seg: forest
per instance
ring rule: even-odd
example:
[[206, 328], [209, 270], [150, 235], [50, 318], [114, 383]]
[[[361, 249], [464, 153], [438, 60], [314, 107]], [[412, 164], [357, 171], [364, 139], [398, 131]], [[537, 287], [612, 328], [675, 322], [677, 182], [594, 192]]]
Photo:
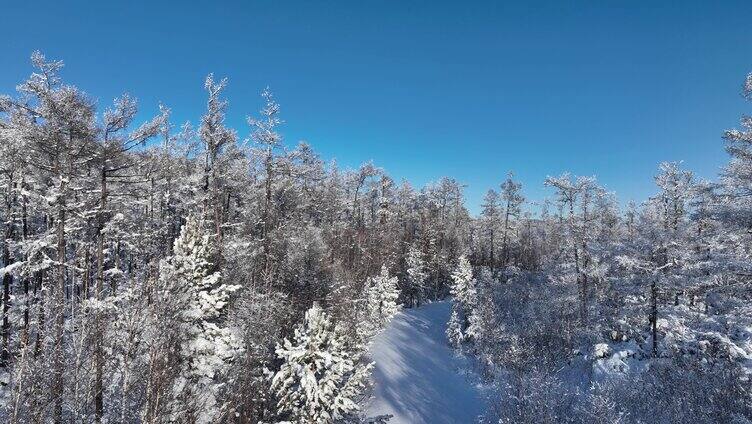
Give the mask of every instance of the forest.
[[[700, 180], [680, 162], [656, 163], [654, 196], [624, 205], [594, 177], [565, 174], [545, 178], [549, 199], [533, 203], [513, 173], [500, 170], [499, 185], [488, 190], [477, 217], [466, 208], [463, 183], [448, 176], [421, 188], [394, 179], [371, 161], [351, 170], [323, 160], [309, 144], [285, 141], [281, 107], [267, 88], [242, 129], [225, 124], [227, 80], [208, 75], [204, 83], [206, 109], [195, 125], [172, 122], [169, 105], [159, 105], [160, 114], [140, 123], [137, 99], [125, 93], [106, 106], [64, 80], [63, 62], [33, 52], [29, 77], [0, 99], [0, 189], [2, 225], [2, 322], [0, 332], [0, 421], [14, 423], [388, 423], [390, 417], [366, 415], [373, 365], [367, 348], [396, 314], [450, 298], [452, 303], [445, 343], [470, 361], [478, 378], [488, 389], [488, 408], [476, 419], [485, 423], [752, 423], [752, 117], [742, 116], [738, 129], [719, 130], [718, 149], [725, 147], [730, 159], [715, 181]], [[752, 101], [752, 73], [743, 80], [742, 95]]]

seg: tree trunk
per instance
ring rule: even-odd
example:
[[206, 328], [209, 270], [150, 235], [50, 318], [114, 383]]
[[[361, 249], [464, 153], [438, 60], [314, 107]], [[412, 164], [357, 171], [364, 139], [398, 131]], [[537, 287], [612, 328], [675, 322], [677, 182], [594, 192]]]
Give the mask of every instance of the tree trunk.
[[504, 225], [504, 229], [502, 237], [502, 268], [506, 268], [508, 264], [509, 259], [508, 248], [508, 243], [509, 221], [510, 213], [509, 211], [510, 207], [510, 203], [508, 200], [507, 203], [505, 213]]
[[495, 268], [494, 247], [494, 241], [495, 236], [493, 227], [493, 223], [491, 223], [490, 238], [490, 265], [492, 272], [494, 272], [496, 267]]
[[264, 281], [268, 286], [271, 282], [272, 277], [271, 272], [271, 241], [269, 235], [270, 229], [272, 190], [272, 185], [273, 159], [271, 150], [268, 150], [265, 162], [266, 173], [265, 188], [265, 202], [263, 214], [263, 243], [264, 265]]
[[66, 183], [64, 178], [61, 174], [60, 181], [60, 190], [58, 204], [57, 229], [57, 289], [55, 327], [55, 349], [53, 371], [53, 381], [51, 394], [53, 405], [53, 421], [57, 424], [62, 424], [63, 418], [64, 374], [64, 348], [63, 344], [65, 313], [65, 299], [66, 291], [65, 266], [66, 258], [65, 231], [66, 209], [64, 191], [65, 193]]
[[[95, 308], [95, 351], [94, 355], [95, 365], [94, 399], [95, 407], [95, 423], [101, 423], [104, 412], [103, 397], [103, 373], [102, 328], [101, 308]], [[95, 292], [96, 290], [95, 298], [99, 301], [103, 301], [104, 273], [104, 239], [105, 235], [104, 231], [106, 207], [107, 195], [107, 177], [104, 163], [101, 172], [101, 184], [100, 207], [98, 219], [97, 248], [97, 274]]]
[[572, 233], [572, 243], [574, 260], [575, 270], [578, 285], [580, 286], [580, 318], [583, 325], [585, 325], [586, 319], [585, 287], [586, 283], [583, 278], [584, 277], [580, 266], [580, 255], [578, 247], [578, 243], [576, 239], [576, 235], [574, 219], [574, 199], [569, 200], [569, 220], [570, 230]]
[[[41, 269], [37, 274], [37, 280], [34, 292], [35, 299], [36, 299], [38, 316], [37, 317], [37, 329], [35, 341], [34, 356], [38, 357], [42, 350], [42, 336], [44, 332], [45, 324], [44, 302], [43, 295], [43, 287], [45, 271]], [[39, 298], [36, 297], [38, 292]]]
[[[28, 345], [29, 339], [29, 311], [30, 307], [29, 292], [29, 277], [24, 275], [23, 282], [24, 301], [25, 301], [23, 317], [23, 333], [21, 339], [22, 344], [24, 347]], [[28, 235], [27, 214], [27, 199], [25, 195], [22, 195], [22, 239], [25, 241]], [[25, 183], [22, 178], [22, 188], [24, 188]]]
[[[2, 326], [2, 350], [0, 353], [0, 367], [6, 367], [10, 356], [10, 326], [9, 321], [10, 289], [13, 279], [11, 274], [7, 269], [3, 276], [3, 306], [2, 311], [3, 315]], [[6, 204], [6, 224], [5, 239], [3, 245], [3, 266], [8, 267], [11, 261], [9, 242], [13, 237], [14, 231], [12, 215], [12, 203], [13, 180], [11, 176], [8, 182]]]
[[657, 308], [657, 276], [651, 281], [651, 307], [650, 318], [652, 337], [652, 356], [657, 358], [657, 317], [658, 313]]
[[[0, 367], [6, 367], [9, 357], [10, 348], [9, 344], [10, 338], [9, 312], [10, 294], [10, 287], [12, 283], [12, 275], [6, 270], [3, 276], [3, 306], [2, 311], [3, 315], [2, 326], [2, 352], [0, 352]], [[10, 254], [8, 244], [9, 236], [4, 244], [3, 253], [3, 261], [5, 266], [8, 266], [10, 259]]]

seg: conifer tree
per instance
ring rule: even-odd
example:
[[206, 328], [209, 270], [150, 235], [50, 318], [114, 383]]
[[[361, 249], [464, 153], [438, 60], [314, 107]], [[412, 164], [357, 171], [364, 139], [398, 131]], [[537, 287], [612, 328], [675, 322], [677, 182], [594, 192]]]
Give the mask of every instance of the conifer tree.
[[174, 281], [178, 283], [174, 294], [180, 296], [183, 306], [179, 315], [182, 340], [180, 348], [181, 371], [173, 390], [176, 401], [172, 409], [173, 418], [180, 420], [186, 419], [200, 423], [217, 422], [222, 408], [219, 397], [226, 372], [234, 360], [242, 352], [241, 343], [232, 328], [224, 326], [225, 310], [233, 294], [241, 286], [224, 283], [216, 264], [216, 248], [211, 237], [203, 232], [201, 223], [191, 217], [182, 228], [180, 235], [174, 244], [174, 255], [162, 264], [162, 282]]
[[453, 282], [451, 289], [451, 293], [454, 299], [452, 307], [452, 314], [448, 326], [447, 335], [452, 345], [457, 346], [466, 339], [470, 329], [471, 324], [475, 321], [472, 317], [477, 303], [476, 281], [473, 277], [472, 267], [467, 257], [461, 256], [457, 267], [451, 275]]
[[428, 278], [428, 274], [421, 250], [415, 246], [411, 246], [406, 259], [408, 280], [408, 288], [411, 296], [410, 303], [411, 306], [420, 306], [424, 293], [426, 279]]
[[385, 265], [382, 266], [380, 274], [370, 280], [370, 284], [367, 290], [367, 304], [370, 322], [374, 324], [377, 328], [382, 328], [386, 326], [391, 319], [400, 309], [397, 300], [401, 294], [397, 286], [397, 277], [390, 277], [388, 269]]
[[285, 339], [282, 345], [278, 345], [276, 350], [278, 358], [283, 361], [281, 367], [272, 378], [271, 385], [279, 400], [277, 406], [282, 418], [297, 423], [330, 423], [357, 412], [359, 408], [355, 399], [363, 388], [372, 366], [360, 363], [361, 354], [347, 348], [348, 343], [345, 336], [340, 329], [332, 324], [328, 315], [319, 306], [315, 305], [306, 312], [304, 323], [296, 329], [292, 341]]
[[446, 333], [447, 339], [450, 345], [455, 348], [459, 348], [464, 340], [465, 337], [462, 331], [462, 326], [458, 310], [454, 304], [452, 310], [449, 321], [447, 325]]

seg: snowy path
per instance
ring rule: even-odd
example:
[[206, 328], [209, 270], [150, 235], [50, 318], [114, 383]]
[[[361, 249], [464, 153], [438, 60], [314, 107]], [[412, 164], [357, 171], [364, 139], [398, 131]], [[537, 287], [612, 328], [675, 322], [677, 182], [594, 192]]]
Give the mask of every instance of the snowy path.
[[466, 378], [458, 373], [462, 365], [447, 345], [444, 332], [449, 318], [451, 305], [449, 301], [431, 303], [417, 309], [408, 309], [396, 315], [386, 330], [376, 337], [369, 353], [375, 364], [373, 375], [375, 385], [372, 398], [366, 409], [368, 417], [386, 414], [394, 415], [389, 424], [450, 424], [467, 424], [475, 422], [475, 417], [483, 411], [484, 405], [480, 392]]

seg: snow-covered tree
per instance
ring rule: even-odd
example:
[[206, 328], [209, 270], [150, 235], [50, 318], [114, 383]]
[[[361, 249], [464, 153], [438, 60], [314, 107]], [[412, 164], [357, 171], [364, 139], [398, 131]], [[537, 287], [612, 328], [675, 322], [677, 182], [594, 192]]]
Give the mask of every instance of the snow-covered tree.
[[357, 396], [361, 393], [372, 366], [360, 362], [361, 354], [348, 348], [348, 342], [337, 326], [332, 323], [328, 314], [315, 304], [306, 312], [304, 322], [296, 329], [292, 340], [285, 339], [282, 345], [277, 346], [277, 356], [283, 362], [280, 368], [273, 376], [271, 385], [278, 398], [278, 413], [282, 419], [297, 423], [309, 423], [326, 424], [341, 419], [358, 411]]
[[511, 253], [510, 250], [511, 239], [513, 235], [513, 220], [519, 219], [522, 211], [521, 206], [525, 200], [522, 194], [522, 184], [513, 180], [513, 173], [509, 172], [506, 180], [501, 185], [501, 201], [503, 205], [502, 249], [501, 254], [502, 267], [509, 265]]
[[226, 373], [233, 361], [242, 351], [242, 346], [233, 329], [224, 326], [225, 310], [234, 293], [241, 286], [224, 283], [217, 267], [216, 248], [210, 235], [205, 234], [199, 221], [191, 217], [182, 228], [180, 235], [174, 244], [174, 255], [162, 263], [161, 281], [177, 289], [172, 293], [182, 297], [183, 306], [179, 315], [182, 338], [180, 349], [181, 371], [173, 389], [176, 400], [172, 411], [173, 419], [204, 423], [217, 422], [223, 409], [220, 397]]
[[451, 288], [451, 293], [453, 297], [452, 313], [447, 330], [447, 335], [451, 344], [458, 345], [457, 340], [465, 340], [468, 334], [476, 332], [476, 328], [470, 328], [477, 320], [473, 317], [477, 304], [477, 298], [476, 281], [473, 276], [472, 266], [466, 256], [460, 257], [458, 265], [452, 274], [453, 284]]
[[374, 324], [377, 328], [382, 328], [386, 326], [391, 319], [400, 309], [397, 300], [400, 296], [400, 292], [397, 286], [398, 280], [397, 276], [390, 277], [388, 268], [383, 264], [380, 274], [370, 279], [366, 296], [370, 322]]
[[422, 252], [417, 246], [411, 246], [406, 257], [407, 271], [407, 290], [410, 296], [410, 306], [420, 306], [421, 302], [423, 299], [426, 280], [428, 278], [428, 274]]
[[447, 339], [450, 345], [455, 348], [459, 348], [464, 341], [465, 340], [465, 336], [462, 330], [463, 323], [461, 321], [460, 315], [457, 308], [453, 305], [449, 321], [448, 320], [446, 332]]
[[452, 274], [453, 286], [452, 284], [451, 293], [455, 301], [459, 303], [465, 311], [471, 311], [475, 305], [477, 300], [477, 295], [475, 283], [472, 267], [466, 256], [460, 257], [458, 265]]
[[484, 231], [488, 238], [489, 257], [488, 260], [487, 265], [494, 269], [498, 258], [495, 256], [496, 244], [496, 234], [499, 223], [499, 194], [494, 190], [490, 188], [484, 196], [481, 206], [481, 220]]
[[579, 311], [581, 323], [584, 325], [588, 320], [589, 302], [591, 287], [589, 272], [592, 262], [590, 239], [592, 230], [590, 223], [594, 218], [592, 208], [594, 194], [600, 190], [594, 177], [585, 177], [581, 176], [574, 178], [567, 172], [558, 177], [547, 177], [545, 184], [556, 189], [562, 218], [566, 215], [565, 238], [564, 245], [569, 247], [563, 249], [569, 252], [568, 262], [574, 267], [574, 278], [579, 291], [580, 305]]
[[204, 220], [212, 223], [212, 230], [220, 241], [222, 240], [224, 219], [226, 214], [222, 191], [227, 183], [227, 176], [223, 174], [227, 167], [225, 150], [232, 148], [237, 138], [236, 131], [224, 125], [227, 101], [222, 99], [221, 95], [227, 84], [227, 79], [222, 79], [216, 83], [213, 74], [208, 74], [204, 86], [208, 93], [207, 110], [201, 120], [201, 125], [199, 132], [204, 152], [203, 198]]

